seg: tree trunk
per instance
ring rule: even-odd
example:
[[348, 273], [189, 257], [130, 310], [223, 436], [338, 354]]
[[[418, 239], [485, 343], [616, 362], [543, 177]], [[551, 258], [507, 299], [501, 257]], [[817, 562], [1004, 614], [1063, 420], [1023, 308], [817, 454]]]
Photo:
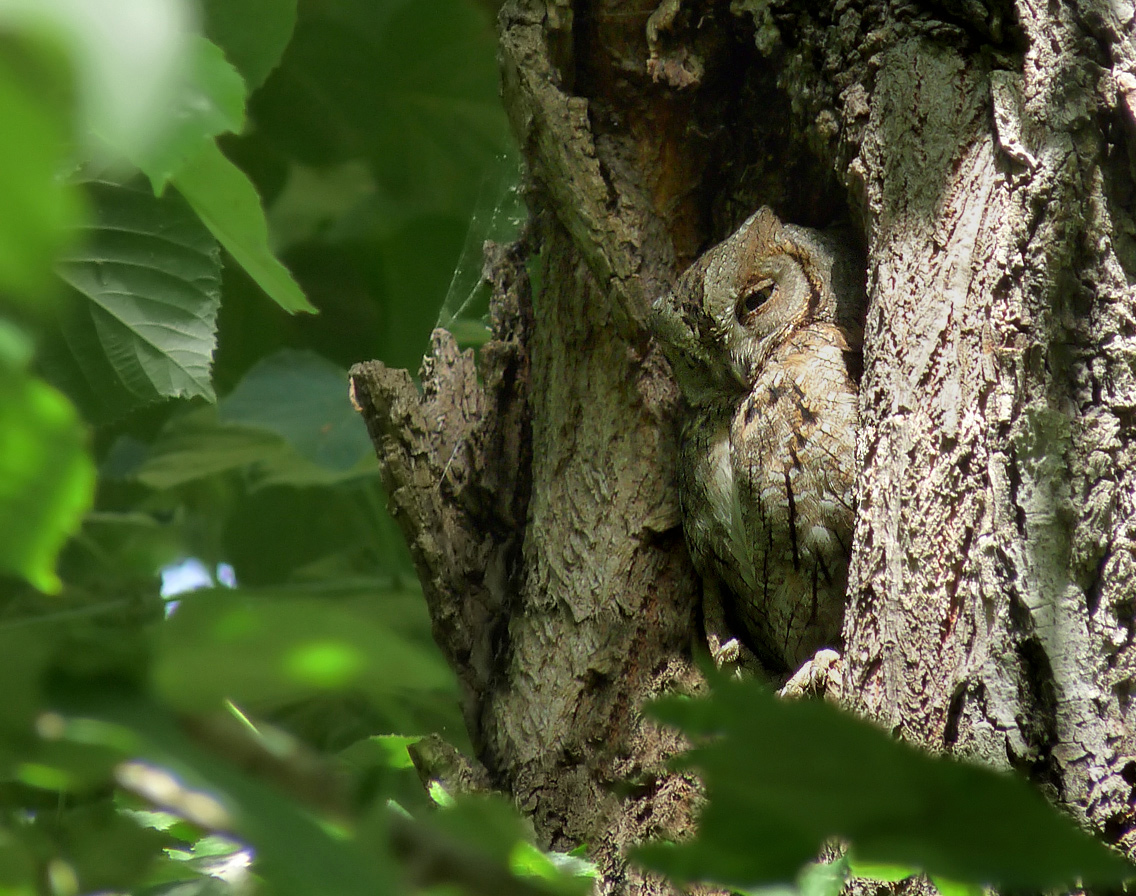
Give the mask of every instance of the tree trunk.
[[641, 701], [663, 690], [698, 687], [689, 653], [698, 636], [699, 586], [683, 544], [673, 479], [680, 403], [668, 370], [642, 325], [648, 305], [696, 255], [765, 203], [787, 221], [814, 226], [850, 219], [867, 245], [869, 296], [859, 442], [859, 505], [845, 628], [845, 699], [905, 739], [1022, 769], [1086, 824], [1132, 853], [1136, 770], [1132, 697], [1136, 659], [1136, 498], [1128, 470], [1136, 468], [1136, 228], [1132, 216], [1136, 104], [1132, 3], [933, 2], [890, 4], [851, 0], [812, 14], [789, 2], [664, 0], [655, 11], [621, 0], [510, 0], [500, 15], [504, 96], [528, 170], [531, 219], [526, 237], [511, 247], [489, 247], [486, 274], [494, 288], [494, 337], [475, 361], [439, 332], [424, 366], [421, 395], [406, 373], [364, 364], [352, 371], [355, 391], [377, 446], [392, 507], [412, 548], [440, 642], [464, 687], [466, 724], [491, 779], [533, 817], [544, 845], [565, 850], [586, 842], [603, 870], [602, 893], [650, 893], [666, 888], [625, 865], [623, 849], [642, 838], [686, 831], [698, 802], [695, 782], [663, 769], [678, 740], [642, 720]]

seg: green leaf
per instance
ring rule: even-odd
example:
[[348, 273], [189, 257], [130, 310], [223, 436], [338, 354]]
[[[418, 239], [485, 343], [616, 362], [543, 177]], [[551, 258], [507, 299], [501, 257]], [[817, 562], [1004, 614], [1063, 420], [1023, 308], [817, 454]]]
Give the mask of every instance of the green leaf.
[[39, 863], [33, 851], [24, 840], [28, 834], [25, 828], [23, 837], [18, 836], [16, 832], [0, 827], [0, 889], [8, 896], [35, 896], [43, 890], [38, 886], [39, 870]]
[[339, 896], [366, 896], [397, 891], [393, 865], [378, 844], [369, 844], [366, 853], [355, 840], [330, 833], [308, 810], [273, 789], [203, 752], [185, 737], [164, 706], [142, 699], [127, 700], [109, 695], [66, 700], [68, 716], [93, 718], [130, 731], [140, 742], [130, 757], [147, 759], [159, 773], [168, 769], [183, 790], [191, 789], [212, 798], [232, 822], [235, 834], [250, 844], [256, 856], [256, 870], [273, 892], [294, 896], [309, 896], [316, 893], [333, 893]]
[[141, 156], [169, 128], [176, 125], [176, 99], [191, 68], [192, 7], [186, 0], [28, 0], [3, 0], [0, 4], [0, 25], [4, 29], [31, 29], [52, 35], [66, 46], [76, 70], [83, 110], [83, 122], [94, 139], [93, 148], [113, 151], [120, 159]]
[[838, 896], [843, 890], [848, 878], [848, 864], [842, 857], [826, 863], [812, 863], [805, 867], [798, 878], [798, 890], [801, 896]]
[[263, 463], [290, 451], [277, 436], [260, 430], [237, 426], [218, 425], [215, 408], [206, 406], [176, 417], [163, 430], [140, 464], [125, 474], [154, 489], [169, 489], [228, 471]]
[[288, 312], [316, 312], [286, 268], [273, 255], [268, 244], [268, 232], [263, 210], [255, 188], [244, 173], [225, 157], [215, 143], [209, 143], [174, 176], [173, 182], [205, 224], [232, 256], [270, 297]]
[[350, 470], [373, 453], [371, 443], [361, 419], [351, 406], [348, 396], [346, 371], [312, 352], [282, 349], [254, 366], [231, 393], [218, 406], [221, 421], [272, 431], [285, 439], [297, 452], [317, 465], [339, 472]]
[[214, 137], [225, 132], [239, 133], [244, 127], [245, 85], [239, 74], [226, 59], [221, 49], [206, 39], [197, 37], [192, 44], [191, 74], [173, 103], [170, 111], [173, 124], [144, 154], [133, 159], [134, 163], [147, 174], [156, 193], [160, 194], [168, 181]]
[[[459, 852], [463, 848], [468, 849], [469, 860], [485, 863], [487, 859], [501, 867], [498, 889], [507, 889], [510, 877], [524, 880], [546, 892], [566, 896], [582, 896], [595, 890], [595, 868], [585, 862], [558, 855], [547, 855], [532, 845], [533, 834], [530, 822], [519, 815], [515, 807], [497, 794], [464, 794], [456, 796], [445, 794], [438, 802], [439, 810], [424, 817], [416, 823], [434, 839], [452, 844], [447, 851]], [[492, 890], [492, 878], [488, 878], [485, 886]]]
[[90, 420], [111, 420], [146, 404], [173, 397], [214, 397], [210, 373], [220, 295], [220, 261], [217, 246], [182, 200], [172, 194], [159, 199], [137, 184], [129, 186], [100, 181], [88, 184], [96, 212], [84, 245], [71, 252], [58, 266], [59, 275], [70, 287], [67, 305], [60, 309], [58, 336], [42, 345], [40, 366], [82, 409]]
[[849, 855], [848, 860], [850, 874], [856, 877], [887, 883], [897, 883], [920, 874], [920, 869], [904, 864], [897, 865], [889, 864], [860, 862], [854, 855]]
[[216, 406], [204, 406], [176, 416], [164, 427], [149, 448], [129, 438], [120, 439], [112, 447], [102, 464], [102, 476], [110, 478], [135, 480], [155, 490], [171, 489], [232, 471], [243, 471], [250, 487], [256, 489], [281, 485], [296, 487], [329, 486], [377, 475], [377, 462], [370, 452], [346, 470], [329, 469], [303, 457], [281, 436], [263, 427], [219, 422]]
[[392, 769], [412, 769], [414, 765], [407, 748], [421, 740], [421, 736], [375, 735], [356, 742], [339, 754], [340, 759], [349, 765], [358, 767], [377, 766]]
[[292, 35], [296, 19], [296, 0], [204, 0], [205, 32], [224, 49], [226, 55], [240, 71], [251, 90], [258, 88], [277, 65]]
[[0, 39], [0, 121], [4, 122], [4, 137], [0, 137], [0, 196], [4, 196], [4, 212], [0, 217], [0, 292], [6, 299], [27, 302], [41, 299], [51, 281], [51, 267], [62, 248], [71, 241], [82, 216], [81, 199], [73, 185], [65, 184], [58, 176], [64, 162], [68, 108], [42, 88], [50, 61], [8, 37]]
[[125, 891], [140, 883], [146, 870], [161, 857], [167, 839], [158, 832], [143, 827], [117, 813], [108, 800], [47, 816], [41, 825], [56, 842], [57, 847], [77, 877], [82, 892]]
[[985, 890], [982, 886], [972, 883], [961, 883], [938, 876], [931, 876], [931, 882], [942, 896], [984, 896]]
[[1087, 884], [1112, 884], [1136, 876], [1136, 868], [1087, 835], [1049, 805], [1024, 781], [984, 768], [926, 754], [895, 741], [875, 727], [819, 701], [782, 701], [756, 682], [719, 681], [709, 699], [666, 699], [655, 704], [653, 714], [701, 742], [684, 760], [704, 771], [708, 800], [696, 842], [671, 846], [656, 845], [642, 850], [642, 858], [653, 867], [685, 880], [706, 879], [746, 887], [762, 882], [789, 881], [832, 835], [850, 841], [859, 861], [906, 866], [958, 881], [1043, 890], [1082, 880]]
[[312, 694], [337, 691], [364, 692], [379, 700], [406, 692], [453, 688], [453, 677], [437, 655], [419, 650], [373, 615], [346, 611], [333, 600], [292, 596], [280, 591], [249, 592], [223, 589], [195, 592], [184, 599], [162, 630], [161, 647], [154, 674], [159, 689], [174, 706], [199, 709], [218, 707], [225, 698], [248, 707], [293, 700]]
[[253, 117], [277, 145], [305, 164], [320, 167], [364, 156], [386, 195], [417, 213], [455, 213], [466, 218], [476, 199], [481, 174], [509, 144], [507, 122], [500, 104], [492, 27], [480, 9], [462, 0], [432, 0], [427, 4], [398, 0], [347, 0], [306, 8], [278, 71], [249, 102]]
[[0, 367], [0, 571], [18, 575], [44, 592], [57, 592], [61, 586], [55, 571], [56, 557], [67, 537], [76, 530], [93, 497], [95, 471], [86, 449], [86, 433], [69, 401], [52, 387], [20, 371]]

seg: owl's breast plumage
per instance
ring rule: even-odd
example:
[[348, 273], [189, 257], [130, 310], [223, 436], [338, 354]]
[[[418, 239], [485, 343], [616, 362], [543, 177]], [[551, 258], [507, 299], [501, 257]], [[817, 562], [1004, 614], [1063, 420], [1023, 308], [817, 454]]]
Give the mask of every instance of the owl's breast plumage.
[[733, 607], [752, 647], [766, 660], [793, 669], [817, 649], [838, 642], [843, 614], [847, 566], [854, 516], [854, 457], [857, 391], [848, 374], [844, 357], [848, 347], [839, 329], [827, 323], [805, 326], [778, 349], [759, 372], [749, 393], [697, 411], [688, 423], [682, 446], [681, 474], [683, 510], [691, 552], [700, 571], [722, 580], [736, 596]]

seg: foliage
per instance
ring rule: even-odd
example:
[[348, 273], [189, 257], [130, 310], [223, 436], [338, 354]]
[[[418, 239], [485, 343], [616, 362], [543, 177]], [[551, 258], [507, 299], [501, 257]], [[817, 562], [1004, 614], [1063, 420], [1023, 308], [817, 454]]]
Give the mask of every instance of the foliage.
[[[181, 0], [5, 0], [0, 3], [0, 108], [6, 115], [0, 182], [6, 210], [0, 229], [0, 569], [3, 578], [0, 871], [3, 892], [120, 890], [206, 892], [253, 887], [282, 892], [387, 892], [404, 885], [388, 844], [389, 805], [432, 816], [430, 800], [401, 751], [363, 750], [375, 735], [439, 732], [462, 744], [453, 678], [435, 650], [414, 572], [386, 514], [369, 439], [348, 400], [345, 367], [370, 357], [416, 366], [457, 267], [448, 320], [471, 294], [480, 265], [463, 244], [470, 219], [493, 217], [513, 163], [497, 89], [491, 28], [482, 11], [462, 0], [317, 3], [288, 0], [211, 0], [198, 9]], [[492, 850], [504, 874], [521, 881], [544, 873], [548, 892], [575, 878], [508, 858], [525, 846], [525, 830], [501, 822], [462, 847], [461, 826], [447, 836], [471, 854]], [[477, 310], [458, 316], [470, 336], [485, 331]], [[183, 593], [188, 579], [211, 588]]]
[[[448, 794], [437, 780], [424, 789], [412, 770], [406, 747], [431, 731], [466, 749], [453, 679], [437, 654], [412, 568], [387, 514], [367, 436], [348, 402], [344, 369], [367, 357], [414, 368], [437, 321], [473, 345], [485, 337], [478, 245], [515, 224], [515, 169], [498, 100], [491, 28], [471, 0], [203, 0], [0, 0], [0, 190], [6, 211], [0, 222], [0, 644], [4, 700], [0, 704], [0, 885], [4, 893], [179, 892], [385, 893], [443, 882], [411, 875], [420, 855], [442, 853], [484, 891], [579, 893], [591, 886], [586, 861], [537, 851], [525, 824], [499, 799]], [[772, 870], [786, 878], [811, 853], [798, 842]], [[819, 892], [840, 873], [811, 871], [802, 889]], [[963, 877], [1012, 867], [948, 865], [943, 870]], [[672, 708], [670, 717], [696, 730], [695, 717]]]
[[670, 698], [659, 701], [652, 710], [659, 719], [679, 727], [696, 745], [682, 761], [701, 770], [708, 797], [696, 841], [679, 845], [652, 845], [641, 850], [644, 861], [680, 880], [713, 880], [743, 887], [770, 880], [789, 880], [835, 836], [850, 845], [848, 872], [867, 877], [901, 879], [923, 871], [937, 881], [963, 881], [1039, 890], [1071, 885], [1083, 877], [1101, 883], [1120, 883], [1134, 874], [1131, 866], [1055, 812], [1025, 782], [981, 767], [929, 755], [893, 740], [875, 726], [819, 702], [781, 700], [757, 681], [717, 680], [711, 697], [698, 699]]

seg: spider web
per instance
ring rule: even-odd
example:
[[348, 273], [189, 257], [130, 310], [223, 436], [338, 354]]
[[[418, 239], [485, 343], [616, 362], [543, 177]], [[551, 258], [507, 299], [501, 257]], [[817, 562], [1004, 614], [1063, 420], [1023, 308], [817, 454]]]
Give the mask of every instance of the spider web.
[[527, 214], [520, 192], [520, 167], [517, 157], [511, 154], [500, 154], [483, 178], [458, 259], [435, 325], [449, 330], [461, 346], [479, 346], [489, 338], [488, 307], [490, 291], [482, 276], [485, 241], [509, 242], [517, 237]]

